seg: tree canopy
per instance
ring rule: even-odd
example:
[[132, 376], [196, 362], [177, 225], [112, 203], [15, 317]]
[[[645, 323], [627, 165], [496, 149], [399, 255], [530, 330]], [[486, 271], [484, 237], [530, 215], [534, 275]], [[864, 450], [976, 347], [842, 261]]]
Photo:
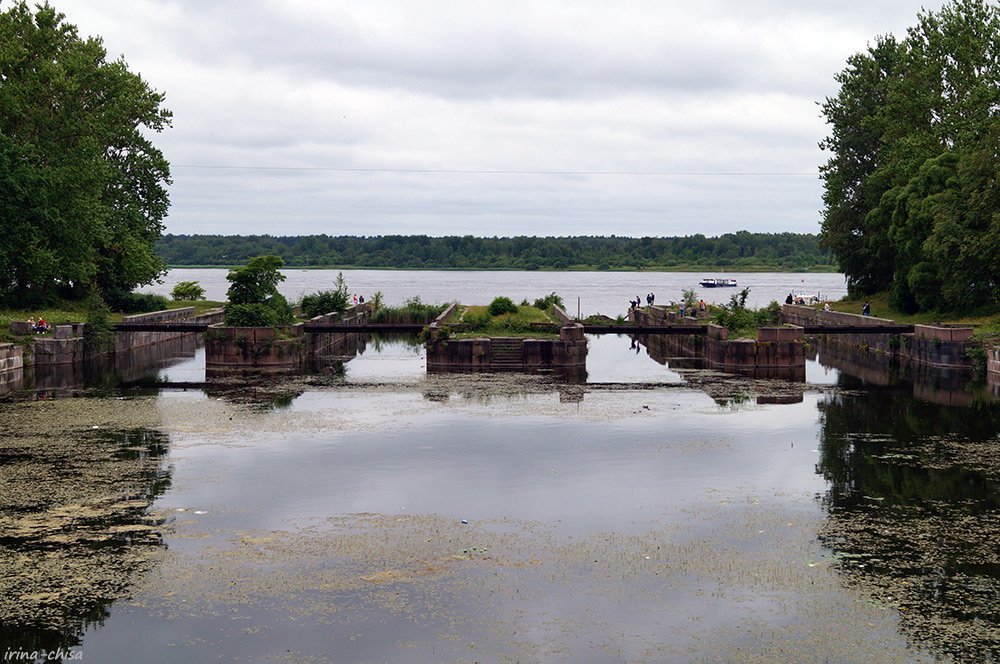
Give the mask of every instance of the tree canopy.
[[690, 268], [694, 266], [723, 267], [738, 270], [799, 270], [819, 268], [834, 269], [828, 250], [821, 249], [817, 235], [788, 233], [769, 234], [740, 231], [713, 238], [698, 234], [684, 237], [501, 237], [394, 235], [364, 237], [315, 235], [309, 236], [279, 236], [165, 235], [156, 247], [168, 265], [230, 265], [260, 254], [277, 254], [290, 266], [438, 269], [641, 269], [664, 270]]
[[828, 98], [821, 107], [832, 132], [820, 145], [832, 154], [821, 170], [825, 190], [821, 240], [833, 252], [854, 296], [889, 290], [891, 303], [903, 311], [956, 310], [1000, 303], [1000, 69], [1000, 9], [985, 0], [954, 0], [935, 12], [922, 12], [904, 40], [880, 36], [867, 50], [848, 59], [847, 67], [835, 78], [841, 87], [836, 97]]
[[273, 326], [287, 324], [293, 321], [292, 310], [286, 299], [279, 293], [277, 285], [286, 279], [280, 271], [283, 264], [281, 257], [270, 255], [256, 257], [248, 261], [246, 265], [230, 270], [227, 276], [230, 286], [227, 292], [226, 324], [232, 326]]
[[78, 298], [95, 291], [112, 301], [139, 285], [151, 283], [162, 271], [163, 263], [154, 250], [168, 206], [169, 164], [145, 134], [169, 127], [172, 114], [161, 106], [164, 98], [120, 59], [109, 62], [100, 38], [80, 38], [76, 27], [46, 2], [32, 9], [22, 0], [0, 13], [0, 233], [0, 301], [10, 304], [41, 303], [58, 295]]

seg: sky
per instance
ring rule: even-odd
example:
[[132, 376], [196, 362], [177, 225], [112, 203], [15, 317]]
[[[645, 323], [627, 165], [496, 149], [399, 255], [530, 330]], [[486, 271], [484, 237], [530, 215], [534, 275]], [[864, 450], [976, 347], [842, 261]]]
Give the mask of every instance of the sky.
[[408, 0], [49, 0], [83, 35], [102, 37], [110, 59], [122, 58], [166, 99], [174, 124], [154, 139], [172, 165], [171, 206], [164, 232], [177, 234], [566, 236], [571, 235], [672, 236], [739, 231], [818, 233], [823, 205], [818, 169], [829, 157], [817, 145], [829, 133], [818, 104], [837, 93], [836, 73], [880, 34], [903, 36], [923, 9], [937, 11], [943, 4], [884, 0], [701, 0], [683, 3], [672, 0]]

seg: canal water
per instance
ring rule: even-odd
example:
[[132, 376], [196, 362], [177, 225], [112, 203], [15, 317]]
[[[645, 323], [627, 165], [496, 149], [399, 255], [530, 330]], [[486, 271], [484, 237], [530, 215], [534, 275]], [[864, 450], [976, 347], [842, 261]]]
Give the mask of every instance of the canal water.
[[884, 374], [818, 347], [802, 383], [754, 380], [704, 371], [678, 358], [652, 357], [643, 343], [624, 335], [591, 336], [587, 379], [577, 383], [520, 374], [426, 375], [424, 350], [411, 338], [365, 338], [357, 354], [322, 374], [281, 379], [204, 383], [203, 351], [195, 345], [151, 365], [146, 381], [89, 374], [81, 384], [9, 394], [0, 406], [0, 653], [63, 651], [69, 660], [108, 662], [275, 661], [313, 662], [618, 661], [992, 661], [1000, 654], [1000, 503], [1000, 405], [987, 393], [941, 376], [888, 367]]

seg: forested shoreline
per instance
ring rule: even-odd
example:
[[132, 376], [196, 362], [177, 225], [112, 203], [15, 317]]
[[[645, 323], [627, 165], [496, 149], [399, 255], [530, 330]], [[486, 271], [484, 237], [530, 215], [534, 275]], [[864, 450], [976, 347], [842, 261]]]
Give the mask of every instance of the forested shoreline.
[[228, 266], [240, 264], [257, 255], [278, 255], [288, 267], [366, 268], [377, 269], [644, 270], [682, 270], [688, 268], [716, 268], [734, 271], [835, 271], [832, 254], [820, 246], [818, 235], [789, 233], [768, 234], [740, 231], [712, 238], [699, 234], [680, 237], [633, 237], [605, 236], [540, 237], [409, 236], [393, 235], [367, 237], [314, 235], [308, 236], [285, 236], [165, 235], [157, 243], [157, 252], [165, 264], [172, 266]]

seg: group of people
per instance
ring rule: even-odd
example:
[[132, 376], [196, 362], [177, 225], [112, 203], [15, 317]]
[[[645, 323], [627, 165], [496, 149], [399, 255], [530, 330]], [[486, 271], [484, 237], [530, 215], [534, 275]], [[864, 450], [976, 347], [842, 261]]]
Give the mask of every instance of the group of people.
[[[641, 306], [641, 300], [638, 294], [634, 300], [629, 299], [630, 308], [635, 309]], [[653, 306], [655, 301], [655, 297], [654, 293], [650, 292], [645, 297], [647, 306]]]
[[687, 307], [685, 302], [682, 301], [679, 306], [679, 315], [683, 317], [684, 315], [692, 316], [696, 316], [700, 313], [704, 314], [707, 309], [707, 305], [703, 299], [700, 299], [696, 305], [692, 304], [692, 307]]
[[33, 332], [37, 334], [43, 334], [49, 331], [50, 327], [48, 323], [41, 317], [36, 321], [32, 316], [28, 320], [29, 325], [30, 325]]

